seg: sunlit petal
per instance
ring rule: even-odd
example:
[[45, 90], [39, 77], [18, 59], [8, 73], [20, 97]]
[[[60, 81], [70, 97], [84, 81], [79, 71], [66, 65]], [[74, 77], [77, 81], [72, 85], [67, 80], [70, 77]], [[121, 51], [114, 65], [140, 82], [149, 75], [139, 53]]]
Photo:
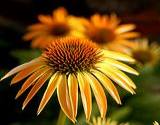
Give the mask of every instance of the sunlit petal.
[[87, 120], [91, 119], [90, 118], [92, 107], [92, 103], [91, 92], [89, 82], [87, 81], [82, 73], [78, 72], [77, 75], [79, 86], [80, 88], [82, 101], [86, 117]]
[[71, 101], [69, 95], [68, 87], [67, 83], [67, 79], [65, 75], [62, 75], [62, 79], [58, 86], [57, 87], [57, 93], [59, 102], [62, 109], [65, 114], [74, 122], [75, 122], [75, 118], [72, 110]]
[[103, 117], [104, 118], [106, 114], [107, 108], [107, 101], [104, 90], [103, 89], [99, 82], [94, 76], [89, 73], [85, 72], [84, 75], [86, 76], [86, 80], [88, 80], [91, 86], [97, 102], [100, 112], [102, 118]]
[[23, 105], [22, 109], [24, 109], [30, 101], [35, 95], [44, 84], [47, 80], [52, 74], [52, 71], [50, 70], [47, 72], [38, 79], [36, 83], [35, 81], [35, 84], [30, 91], [25, 100], [23, 103]]
[[76, 76], [73, 74], [69, 74], [68, 78], [68, 82], [69, 94], [71, 102], [71, 104], [73, 112], [73, 116], [76, 117], [77, 113], [78, 101], [78, 82]]
[[54, 92], [57, 87], [57, 86], [61, 81], [62, 83], [63, 76], [62, 78], [62, 74], [61, 76], [57, 71], [51, 78], [47, 87], [41, 101], [37, 112], [38, 116], [43, 109], [50, 99]]
[[109, 93], [118, 104], [121, 104], [121, 102], [118, 92], [116, 88], [110, 79], [106, 78], [108, 77], [104, 75], [104, 74], [97, 70], [92, 70], [92, 72], [103, 85], [107, 90]]

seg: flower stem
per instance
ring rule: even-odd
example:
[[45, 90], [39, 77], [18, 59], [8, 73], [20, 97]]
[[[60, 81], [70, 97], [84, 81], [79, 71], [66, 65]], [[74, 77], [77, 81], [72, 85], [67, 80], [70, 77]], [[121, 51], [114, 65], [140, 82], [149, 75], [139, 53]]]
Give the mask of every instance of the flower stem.
[[66, 119], [66, 115], [64, 114], [62, 110], [60, 110], [59, 117], [58, 118], [57, 125], [67, 125], [65, 123]]

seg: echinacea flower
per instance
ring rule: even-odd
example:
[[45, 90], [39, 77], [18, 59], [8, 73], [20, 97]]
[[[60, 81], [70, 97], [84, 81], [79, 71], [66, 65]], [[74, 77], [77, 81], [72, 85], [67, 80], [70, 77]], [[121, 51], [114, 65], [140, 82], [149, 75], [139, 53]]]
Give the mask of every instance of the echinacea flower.
[[99, 45], [103, 48], [106, 48], [112, 50], [126, 53], [130, 47], [134, 46], [134, 42], [131, 41], [131, 39], [137, 38], [139, 35], [139, 33], [132, 31], [137, 27], [133, 24], [120, 24], [120, 19], [114, 14], [109, 15], [111, 16], [106, 15], [102, 15], [96, 14], [92, 16], [91, 16], [90, 20], [85, 19], [81, 19], [82, 24], [84, 25], [85, 29], [83, 32], [83, 33], [85, 37], [90, 39]]
[[97, 117], [94, 117], [92, 123], [89, 124], [92, 125], [129, 125], [129, 123], [124, 123], [118, 124], [118, 122], [116, 121], [112, 121], [112, 120], [108, 118], [107, 120], [105, 119], [103, 119], [99, 117], [95, 118]]
[[102, 85], [106, 88], [109, 93], [115, 100], [118, 104], [122, 104], [117, 90], [115, 86], [111, 80], [112, 80], [120, 86], [128, 91], [133, 94], [136, 92], [134, 90], [136, 87], [132, 80], [124, 73], [121, 71], [125, 71], [132, 74], [138, 75], [137, 71], [119, 61], [129, 62], [133, 63], [134, 59], [129, 56], [120, 53], [99, 49], [95, 44], [90, 41], [86, 39], [72, 38], [62, 38], [54, 41], [45, 49], [41, 56], [27, 63], [21, 65], [13, 69], [8, 73], [0, 80], [2, 80], [14, 74], [16, 74], [12, 80], [11, 85], [17, 84], [18, 82], [27, 77], [28, 77], [16, 96], [17, 99], [21, 95], [30, 87], [32, 87], [23, 104], [23, 110], [29, 102], [48, 79], [50, 79], [47, 87], [40, 103], [37, 114], [39, 114], [43, 109], [53, 94], [56, 89], [58, 98], [61, 108], [66, 115], [70, 119], [74, 122], [76, 121], [78, 100], [78, 86], [79, 86], [86, 119], [89, 121], [92, 109], [92, 104], [91, 87], [95, 97], [100, 111], [101, 117], [105, 117], [107, 108], [107, 101], [105, 93]]
[[157, 43], [153, 43], [149, 44], [149, 41], [146, 39], [140, 39], [142, 40], [138, 40], [134, 43], [136, 43], [134, 47], [129, 51], [131, 52], [129, 52], [131, 56], [135, 59], [136, 59], [138, 65], [143, 66], [153, 66], [157, 64], [160, 59], [160, 47]]
[[65, 8], [61, 7], [59, 7], [59, 8], [53, 11], [52, 15], [39, 15], [38, 17], [39, 23], [34, 24], [28, 27], [28, 31], [23, 37], [25, 41], [30, 41], [31, 39], [32, 43], [31, 46], [34, 48], [43, 48], [50, 42], [55, 39], [60, 38], [58, 37], [75, 36], [75, 35], [77, 36], [81, 34], [82, 27], [80, 22], [74, 16], [68, 15], [68, 14]]

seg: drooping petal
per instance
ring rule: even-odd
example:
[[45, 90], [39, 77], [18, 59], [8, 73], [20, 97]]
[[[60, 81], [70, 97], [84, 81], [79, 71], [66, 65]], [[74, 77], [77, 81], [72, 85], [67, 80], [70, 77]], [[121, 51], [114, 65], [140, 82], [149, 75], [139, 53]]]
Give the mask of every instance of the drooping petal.
[[69, 74], [68, 79], [69, 94], [70, 100], [71, 100], [71, 104], [73, 112], [73, 115], [75, 119], [77, 115], [78, 100], [78, 82], [76, 76], [73, 74]]
[[118, 26], [118, 28], [116, 28], [115, 33], [119, 34], [122, 33], [130, 31], [136, 28], [135, 25], [131, 24], [126, 24]]
[[68, 88], [66, 75], [62, 75], [62, 79], [58, 86], [57, 87], [57, 94], [60, 105], [63, 111], [67, 116], [68, 118], [74, 122], [75, 122], [76, 119], [75, 118], [73, 115], [72, 107], [71, 104], [71, 100], [70, 100]]
[[12, 79], [11, 84], [12, 85], [20, 81], [28, 76], [40, 68], [46, 65], [41, 64], [38, 64], [38, 63], [34, 65], [29, 67], [22, 70]]
[[113, 71], [116, 75], [123, 79], [125, 83], [126, 83], [133, 88], [136, 89], [136, 85], [134, 83], [127, 75], [116, 68], [108, 66], [106, 67]]
[[87, 81], [82, 73], [78, 72], [77, 75], [79, 85], [81, 94], [82, 101], [86, 117], [87, 120], [91, 119], [90, 118], [91, 113], [92, 109], [92, 103], [91, 92], [89, 82]]
[[106, 68], [108, 67], [104, 65], [103, 66], [102, 65], [100, 69], [99, 66], [97, 69], [104, 73], [105, 74], [111, 79], [114, 81], [120, 86], [131, 93], [131, 94], [135, 94], [134, 90], [127, 84], [126, 83], [126, 82], [115, 73], [113, 72], [115, 71], [108, 69], [110, 68]]
[[10, 71], [3, 77], [2, 76], [1, 81], [6, 78], [9, 77], [14, 74], [28, 67], [33, 65], [34, 64], [39, 63], [37, 62], [41, 61], [41, 58], [37, 58], [29, 62], [23, 64], [14, 68]]
[[41, 77], [44, 73], [48, 71], [50, 69], [47, 67], [43, 67], [45, 68], [40, 69], [31, 75], [25, 82], [22, 86], [20, 90], [18, 92], [15, 98], [17, 99], [20, 95], [24, 93], [29, 87], [35, 83], [37, 79]]
[[136, 61], [131, 57], [125, 54], [123, 54], [118, 52], [114, 52], [106, 50], [103, 50], [104, 57], [106, 57], [118, 60], [127, 62], [131, 62], [132, 63]]
[[25, 108], [30, 101], [35, 95], [44, 84], [47, 80], [52, 74], [52, 70], [50, 70], [48, 71], [37, 80], [37, 81], [30, 91], [25, 100], [23, 103], [22, 111], [24, 108]]
[[102, 87], [99, 82], [94, 76], [89, 73], [85, 72], [84, 75], [86, 76], [86, 80], [88, 80], [91, 86], [97, 102], [99, 110], [100, 110], [101, 117], [104, 118], [106, 114], [107, 108], [107, 101], [105, 93]]
[[97, 70], [92, 70], [92, 72], [103, 85], [107, 90], [109, 93], [118, 104], [121, 104], [121, 100], [117, 90], [113, 83], [112, 82], [109, 78], [106, 78], [108, 77], [99, 71]]
[[106, 63], [117, 68], [121, 70], [132, 74], [139, 75], [139, 73], [134, 69], [130, 67], [125, 64], [120, 62], [113, 59], [106, 58], [104, 61], [106, 62], [104, 63]]
[[62, 74], [61, 76], [59, 72], [55, 72], [57, 73], [53, 74], [53, 76], [52, 76], [46, 89], [41, 101], [37, 112], [37, 115], [41, 114], [40, 113], [44, 108], [50, 99], [54, 92], [57, 87], [57, 86], [62, 80]]

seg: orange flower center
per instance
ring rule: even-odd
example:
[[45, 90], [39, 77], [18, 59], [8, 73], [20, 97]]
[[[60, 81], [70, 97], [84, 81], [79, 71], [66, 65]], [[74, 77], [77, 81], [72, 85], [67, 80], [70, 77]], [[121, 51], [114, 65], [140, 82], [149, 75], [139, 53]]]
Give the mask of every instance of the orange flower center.
[[96, 29], [93, 31], [89, 33], [90, 39], [99, 44], [105, 44], [109, 42], [114, 40], [115, 36], [114, 32], [110, 29], [102, 28], [98, 29]]
[[150, 51], [141, 50], [133, 52], [132, 56], [133, 54], [133, 58], [134, 58], [139, 62], [144, 65], [145, 64], [152, 61], [153, 60], [153, 56], [151, 52]]
[[63, 73], [74, 73], [77, 71], [88, 70], [91, 68], [93, 68], [95, 63], [100, 60], [101, 55], [99, 54], [100, 52], [96, 45], [88, 40], [83, 39], [71, 38], [65, 38], [57, 40], [56, 40], [49, 45], [44, 52], [43, 55], [48, 60], [48, 64], [56, 71], [59, 71]]
[[58, 23], [56, 24], [54, 24], [52, 29], [51, 30], [51, 34], [55, 36], [63, 36], [67, 35], [67, 34], [70, 30], [70, 29], [66, 24]]

